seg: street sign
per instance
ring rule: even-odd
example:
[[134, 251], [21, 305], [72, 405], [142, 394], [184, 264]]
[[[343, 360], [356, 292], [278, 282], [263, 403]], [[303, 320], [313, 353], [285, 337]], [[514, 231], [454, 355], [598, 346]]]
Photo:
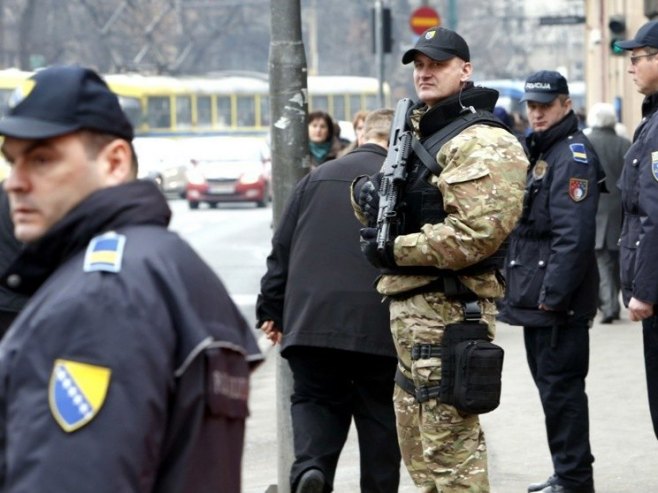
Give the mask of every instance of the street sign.
[[434, 26], [439, 26], [441, 23], [441, 19], [438, 13], [432, 8], [428, 6], [421, 6], [412, 12], [409, 22], [412, 32], [417, 35], [421, 35], [426, 30]]
[[583, 24], [586, 20], [584, 16], [572, 15], [565, 16], [543, 16], [539, 18], [539, 25], [568, 25]]

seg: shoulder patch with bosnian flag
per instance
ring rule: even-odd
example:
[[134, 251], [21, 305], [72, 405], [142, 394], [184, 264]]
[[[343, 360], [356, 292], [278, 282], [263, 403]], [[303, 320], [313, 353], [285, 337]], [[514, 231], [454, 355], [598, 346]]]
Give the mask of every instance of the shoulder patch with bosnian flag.
[[588, 159], [586, 151], [585, 145], [581, 143], [574, 143], [569, 146], [571, 150], [574, 161], [586, 164], [588, 163]]
[[105, 367], [62, 359], [57, 359], [54, 364], [50, 379], [49, 390], [49, 405], [53, 418], [65, 432], [69, 433], [81, 428], [95, 418], [105, 402], [110, 382], [111, 370]]
[[651, 167], [652, 175], [657, 182], [658, 180], [658, 151], [655, 151], [651, 153]]
[[114, 232], [109, 232], [102, 235], [94, 237], [89, 244], [87, 248], [84, 260], [83, 270], [86, 272], [103, 271], [116, 273], [120, 272], [126, 239], [125, 235], [118, 234]]

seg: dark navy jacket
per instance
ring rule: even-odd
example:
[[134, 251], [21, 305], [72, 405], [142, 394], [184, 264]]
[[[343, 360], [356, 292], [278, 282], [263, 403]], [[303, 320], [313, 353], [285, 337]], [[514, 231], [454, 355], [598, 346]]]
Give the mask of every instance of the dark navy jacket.
[[[252, 332], [228, 296], [220, 280], [186, 243], [166, 228], [171, 214], [163, 196], [151, 182], [134, 182], [97, 191], [74, 208], [37, 243], [29, 245], [1, 281], [33, 295], [0, 344], [0, 491], [7, 493], [46, 491], [89, 493], [208, 493], [240, 491], [240, 467], [250, 363], [261, 359]], [[106, 245], [94, 238], [111, 231], [117, 233], [105, 236]], [[123, 239], [122, 249], [112, 240]]]
[[[523, 210], [518, 226], [511, 235], [504, 273], [507, 284], [507, 292], [501, 307], [499, 319], [511, 324], [527, 326], [549, 326], [566, 323], [571, 319], [590, 321], [597, 311], [598, 273], [594, 251], [595, 231], [595, 217], [599, 194], [599, 185], [605, 177], [597, 157], [590, 143], [578, 128], [576, 116], [571, 112], [562, 120], [546, 131], [529, 135], [527, 140], [531, 165], [529, 171]], [[543, 303], [555, 311], [545, 311], [537, 308]]]
[[624, 302], [627, 306], [631, 296], [646, 303], [658, 304], [658, 265], [656, 249], [658, 248], [658, 112], [658, 93], [646, 98], [643, 104], [643, 120], [634, 135], [633, 143], [625, 157], [624, 165], [618, 186], [621, 192], [624, 215], [620, 243], [621, 286]]

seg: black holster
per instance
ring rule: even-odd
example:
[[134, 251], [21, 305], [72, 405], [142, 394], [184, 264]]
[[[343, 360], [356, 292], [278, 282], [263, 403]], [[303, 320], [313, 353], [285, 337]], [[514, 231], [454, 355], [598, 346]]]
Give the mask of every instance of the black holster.
[[462, 412], [469, 414], [481, 414], [489, 412], [498, 407], [500, 401], [502, 372], [504, 353], [503, 349], [488, 340], [488, 325], [476, 322], [461, 322], [446, 326], [442, 342], [442, 350], [441, 385], [439, 397], [442, 402], [450, 404]]

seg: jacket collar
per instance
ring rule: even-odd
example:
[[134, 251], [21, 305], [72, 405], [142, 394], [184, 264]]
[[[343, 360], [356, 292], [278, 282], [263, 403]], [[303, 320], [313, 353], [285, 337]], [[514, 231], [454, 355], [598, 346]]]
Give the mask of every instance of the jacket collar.
[[424, 103], [418, 103], [411, 109], [409, 117], [414, 121], [418, 121], [417, 126], [413, 124], [412, 128], [418, 128], [419, 133], [421, 138], [428, 137], [436, 132], [452, 121], [465, 111], [470, 111], [470, 107], [476, 110], [480, 110], [493, 111], [496, 102], [498, 98], [498, 92], [492, 89], [481, 87], [475, 87], [472, 82], [468, 82], [463, 89], [457, 94], [450, 96], [429, 109]]
[[[166, 227], [169, 223], [171, 212], [163, 195], [151, 181], [136, 180], [127, 184], [101, 189], [93, 193], [82, 201], [57, 223], [38, 241], [27, 245], [18, 257], [0, 278], [0, 284], [20, 293], [32, 295], [59, 266], [72, 256], [86, 247], [92, 238], [102, 233], [130, 225], [151, 224]], [[10, 276], [14, 282], [8, 283]], [[16, 285], [17, 278], [20, 283]]]
[[531, 162], [537, 161], [538, 157], [552, 147], [557, 142], [578, 131], [578, 120], [574, 112], [570, 111], [563, 119], [545, 131], [539, 132], [534, 132], [528, 135], [526, 139], [527, 148], [530, 154], [530, 158]]

